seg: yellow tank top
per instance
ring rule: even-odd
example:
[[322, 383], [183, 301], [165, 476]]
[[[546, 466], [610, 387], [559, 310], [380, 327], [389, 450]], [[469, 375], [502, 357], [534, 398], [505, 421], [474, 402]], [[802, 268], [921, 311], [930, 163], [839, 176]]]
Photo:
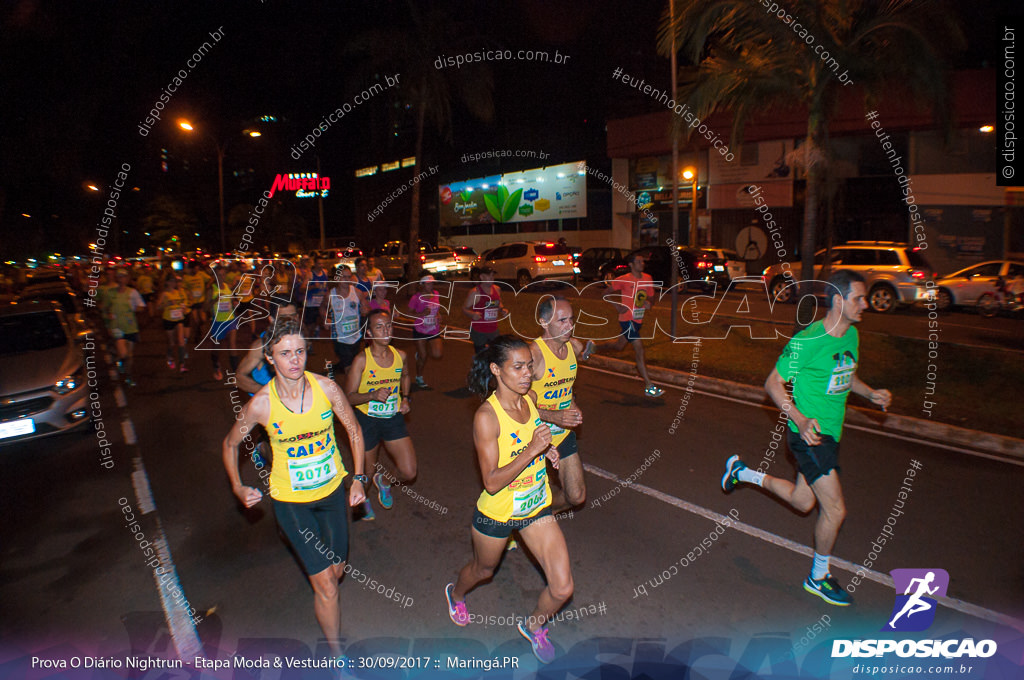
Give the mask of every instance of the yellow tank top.
[[[573, 388], [577, 370], [577, 363], [572, 343], [567, 343], [566, 359], [558, 359], [541, 337], [533, 341], [538, 345], [544, 358], [545, 367], [544, 376], [539, 380], [534, 380], [531, 387], [537, 396], [537, 407], [551, 410], [562, 410], [570, 407], [573, 399]], [[552, 444], [557, 445], [567, 437], [570, 431], [549, 422], [552, 438]]]
[[164, 308], [162, 314], [162, 318], [167, 321], [183, 321], [188, 308], [188, 304], [185, 292], [180, 289], [175, 290], [165, 290], [165, 296], [168, 303]]
[[312, 374], [304, 372], [313, 400], [312, 406], [302, 413], [292, 413], [282, 403], [276, 389], [276, 379], [270, 382], [270, 411], [267, 429], [273, 453], [273, 462], [270, 480], [270, 494], [276, 500], [290, 502], [312, 502], [323, 498], [335, 491], [347, 473], [335, 442], [332, 405]]
[[135, 278], [137, 290], [144, 296], [153, 292], [153, 278], [147, 273], [141, 273]]
[[205, 281], [204, 277], [197, 273], [196, 275], [191, 275], [187, 274], [182, 277], [181, 282], [181, 287], [187, 292], [188, 296], [189, 304], [196, 304], [202, 302], [205, 298]]
[[371, 401], [354, 407], [371, 417], [387, 418], [398, 414], [401, 404], [401, 392], [400, 387], [403, 365], [399, 352], [393, 347], [389, 346], [393, 357], [391, 365], [387, 367], [380, 366], [375, 360], [369, 347], [365, 349], [366, 363], [361, 376], [358, 391], [362, 393], [381, 388], [390, 389], [390, 394], [386, 402]]
[[226, 282], [221, 282], [218, 294], [214, 297], [213, 301], [214, 321], [220, 323], [230, 321], [233, 317], [234, 301], [231, 295], [232, 291], [228, 286]]
[[[542, 456], [532, 461], [513, 482], [493, 495], [484, 489], [477, 502], [477, 509], [486, 516], [498, 522], [507, 522], [514, 519], [525, 519], [535, 516], [552, 502], [546, 467], [546, 458]], [[499, 403], [495, 392], [487, 399], [497, 416], [499, 424], [498, 447], [499, 451], [498, 468], [509, 464], [515, 456], [521, 454], [529, 445], [535, 428], [543, 424], [531, 399], [525, 397], [530, 413], [527, 423], [519, 423], [507, 414]]]

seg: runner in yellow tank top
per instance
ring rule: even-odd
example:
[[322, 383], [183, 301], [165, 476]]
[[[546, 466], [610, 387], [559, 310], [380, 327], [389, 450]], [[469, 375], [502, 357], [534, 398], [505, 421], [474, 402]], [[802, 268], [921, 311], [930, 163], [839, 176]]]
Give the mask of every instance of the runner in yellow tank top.
[[559, 450], [559, 463], [558, 474], [563, 490], [553, 489], [552, 509], [554, 513], [584, 503], [586, 496], [585, 481], [574, 428], [582, 423], [582, 414], [575, 400], [574, 387], [577, 371], [577, 357], [586, 361], [594, 348], [594, 343], [590, 340], [585, 344], [572, 336], [574, 325], [574, 312], [568, 300], [544, 296], [537, 307], [539, 321], [543, 331], [542, 335], [529, 344], [534, 364], [532, 385], [530, 395], [537, 405], [541, 419], [549, 424], [552, 434], [552, 442]]
[[[368, 312], [366, 319], [366, 336], [369, 346], [355, 357], [346, 379], [346, 390], [349, 401], [356, 407], [356, 418], [363, 432], [366, 451], [366, 467], [378, 489], [378, 499], [384, 510], [393, 507], [392, 482], [409, 483], [417, 476], [416, 454], [403, 417], [410, 409], [411, 378], [406, 368], [406, 354], [390, 345], [392, 326], [390, 313], [379, 309]], [[385, 447], [394, 464], [394, 474], [378, 459], [381, 444]], [[363, 505], [364, 519], [372, 520], [376, 517], [368, 499]]]
[[[507, 486], [492, 494], [486, 488], [477, 500], [477, 511], [497, 523], [529, 519], [550, 508], [550, 487], [547, 476], [546, 457], [542, 456], [532, 459], [529, 465]], [[535, 431], [543, 425], [536, 408], [531, 401], [525, 401], [529, 412], [525, 422], [516, 421], [500, 406], [496, 394], [492, 394], [487, 400], [497, 418], [499, 427], [498, 444], [498, 467], [504, 467], [529, 448]]]
[[227, 354], [232, 371], [237, 368], [238, 360], [235, 355], [236, 349], [237, 321], [234, 316], [234, 299], [232, 295], [232, 290], [224, 280], [220, 280], [217, 292], [212, 298], [212, 305], [213, 323], [208, 334], [209, 338], [215, 345], [210, 353], [213, 367], [213, 379], [219, 381], [223, 380], [223, 373], [221, 369], [221, 356]]
[[189, 306], [185, 292], [180, 289], [180, 281], [176, 274], [171, 271], [165, 280], [164, 289], [157, 303], [157, 309], [161, 312], [163, 326], [167, 339], [167, 365], [173, 371], [177, 366], [183, 374], [188, 370], [185, 364], [185, 336], [184, 323]]
[[501, 559], [511, 533], [516, 530], [541, 565], [547, 584], [530, 616], [518, 624], [518, 631], [530, 642], [534, 653], [541, 662], [547, 663], [554, 659], [554, 649], [547, 637], [546, 621], [560, 609], [573, 593], [573, 582], [568, 552], [561, 529], [550, 515], [550, 496], [544, 459], [550, 459], [558, 467], [558, 450], [551, 445], [551, 430], [540, 421], [537, 410], [527, 395], [532, 383], [533, 363], [528, 345], [516, 336], [504, 335], [493, 339], [489, 345], [475, 356], [468, 380], [469, 388], [483, 397], [491, 392], [491, 380], [496, 382], [496, 390], [477, 411], [474, 418], [474, 441], [485, 490], [479, 498], [472, 526], [473, 557], [460, 571], [456, 582], [448, 584], [446, 591], [450, 618], [456, 625], [465, 626], [473, 620], [466, 608], [465, 597], [476, 585], [491, 578]]
[[355, 506], [365, 499], [364, 453], [362, 436], [351, 407], [336, 384], [326, 377], [306, 372], [306, 342], [296, 319], [287, 318], [279, 323], [267, 345], [266, 359], [275, 369], [275, 378], [259, 390], [243, 409], [222, 445], [222, 457], [234, 495], [247, 507], [253, 507], [264, 497], [260, 490], [242, 484], [238, 467], [239, 446], [257, 424], [264, 426], [269, 434], [273, 452], [273, 464], [269, 486], [274, 513], [279, 525], [304, 567], [314, 591], [314, 606], [316, 617], [333, 652], [341, 654], [339, 597], [337, 585], [343, 574], [348, 552], [348, 523], [343, 479], [347, 474], [335, 440], [333, 417], [338, 416], [347, 431], [355, 470], [347, 504]]

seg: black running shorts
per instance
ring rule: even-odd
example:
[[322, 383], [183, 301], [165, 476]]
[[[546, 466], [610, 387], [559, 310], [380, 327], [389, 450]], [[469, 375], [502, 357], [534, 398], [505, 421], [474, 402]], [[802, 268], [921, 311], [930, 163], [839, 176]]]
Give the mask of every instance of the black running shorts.
[[514, 531], [518, 531], [528, 526], [541, 518], [551, 515], [550, 504], [535, 516], [525, 519], [500, 522], [485, 515], [475, 508], [472, 528], [487, 536], [496, 538], [507, 539]]
[[832, 470], [839, 471], [838, 460], [839, 443], [829, 435], [819, 434], [822, 443], [816, 446], [809, 446], [799, 435], [789, 430], [788, 435], [789, 446], [796, 460], [799, 472], [803, 475], [808, 485], [812, 485], [819, 478], [826, 475]]
[[272, 500], [274, 513], [279, 526], [291, 545], [308, 575], [318, 574], [333, 564], [339, 564], [347, 560], [348, 546], [348, 509], [346, 488], [343, 482], [329, 496], [313, 502], [301, 503]]

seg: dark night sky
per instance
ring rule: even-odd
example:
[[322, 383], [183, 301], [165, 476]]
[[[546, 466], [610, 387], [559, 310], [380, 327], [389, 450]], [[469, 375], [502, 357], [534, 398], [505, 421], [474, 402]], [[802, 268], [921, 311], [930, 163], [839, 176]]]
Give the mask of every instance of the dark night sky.
[[[78, 3], [43, 0], [13, 0], [0, 5], [0, 243], [5, 254], [21, 237], [24, 211], [33, 214], [31, 229], [53, 228], [56, 234], [94, 222], [99, 207], [83, 188], [85, 182], [110, 183], [121, 163], [127, 160], [138, 173], [132, 179], [149, 195], [162, 190], [157, 155], [162, 145], [209, 166], [211, 147], [190, 148], [173, 126], [177, 115], [204, 122], [221, 135], [240, 130], [251, 118], [268, 112], [288, 119], [259, 149], [264, 166], [290, 170], [287, 150], [321, 118], [369, 84], [367, 68], [347, 48], [353, 37], [368, 29], [401, 27], [409, 21], [406, 1], [352, 2], [144, 2]], [[609, 78], [616, 65], [656, 82], [668, 81], [668, 60], [655, 56], [654, 39], [664, 0], [589, 0], [573, 1], [525, 0], [504, 3], [448, 2], [439, 5], [481, 44], [499, 48], [549, 50], [571, 55], [571, 66], [494, 62], [496, 118], [491, 124], [478, 123], [456, 109], [452, 148], [431, 139], [433, 156], [442, 159], [498, 146], [551, 149], [557, 162], [602, 154], [605, 119], [651, 109], [649, 104]], [[350, 177], [353, 167], [413, 153], [409, 127], [395, 139], [388, 139], [380, 123], [384, 119], [382, 102], [362, 108], [325, 134], [319, 148], [324, 163], [337, 177]], [[225, 35], [181, 85], [149, 138], [140, 137], [136, 128], [172, 77], [197, 47], [222, 25]], [[995, 48], [995, 3], [971, 3], [965, 26], [973, 45], [961, 63], [979, 66]], [[258, 153], [241, 149], [248, 142], [231, 142], [234, 154]]]

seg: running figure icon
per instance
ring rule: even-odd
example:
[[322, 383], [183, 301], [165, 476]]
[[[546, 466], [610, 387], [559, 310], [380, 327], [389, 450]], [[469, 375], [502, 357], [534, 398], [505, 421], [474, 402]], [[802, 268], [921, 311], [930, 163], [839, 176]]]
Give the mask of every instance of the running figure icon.
[[919, 584], [915, 593], [911, 595], [902, 608], [892, 619], [889, 623], [889, 627], [895, 629], [895, 622], [906, 614], [907, 619], [914, 614], [932, 609], [934, 605], [922, 599], [923, 595], [934, 595], [939, 589], [938, 584], [933, 588], [928, 588], [935, 578], [935, 572], [929, 571], [925, 577], [911, 579], [903, 595], [909, 595], [915, 583]]

